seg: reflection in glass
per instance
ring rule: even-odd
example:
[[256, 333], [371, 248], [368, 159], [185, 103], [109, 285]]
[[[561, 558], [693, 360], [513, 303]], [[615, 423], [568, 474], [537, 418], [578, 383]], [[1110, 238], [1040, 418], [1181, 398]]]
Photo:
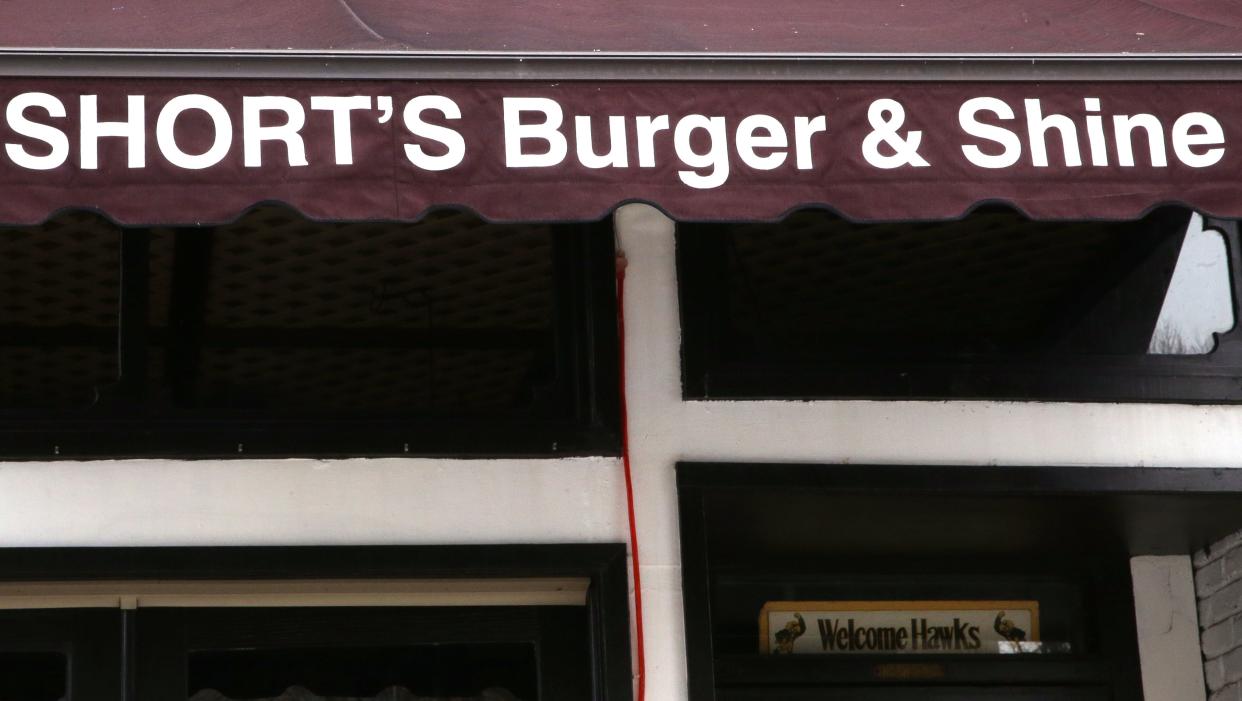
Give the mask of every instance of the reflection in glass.
[[856, 224], [821, 211], [802, 210], [777, 223], [703, 225], [680, 234], [694, 254], [693, 266], [712, 266], [688, 277], [718, 308], [720, 343], [713, 351], [729, 362], [816, 362], [848, 360], [872, 363], [881, 358], [965, 358], [1042, 355], [1140, 355], [1148, 353], [1204, 353], [1213, 350], [1212, 333], [1232, 328], [1232, 302], [1224, 240], [1217, 231], [1203, 231], [1203, 218], [1184, 210], [1163, 210], [1137, 222], [1038, 222], [1004, 209], [983, 209], [954, 222]]
[[190, 653], [187, 696], [190, 701], [537, 701], [537, 666], [533, 644], [425, 644], [397, 647], [342, 647], [267, 649], [212, 650]]
[[1149, 353], [1168, 355], [1189, 355], [1210, 353], [1215, 347], [1214, 333], [1222, 333], [1232, 329], [1234, 321], [1226, 246], [1220, 232], [1204, 229], [1202, 217], [1197, 214], [1192, 217], [1151, 341]]
[[1072, 652], [1071, 643], [1047, 641], [1042, 642], [1030, 641], [1015, 642], [1011, 641], [997, 642], [998, 648], [996, 652], [1000, 654], [1068, 654]]
[[[391, 687], [374, 696], [360, 697], [320, 696], [304, 688], [295, 686], [288, 689], [279, 696], [265, 699], [247, 699], [247, 701], [521, 701], [507, 690], [502, 688], [486, 688], [481, 694], [468, 697], [436, 697], [420, 696], [403, 687]], [[189, 701], [239, 701], [213, 690], [203, 690], [191, 697]]]

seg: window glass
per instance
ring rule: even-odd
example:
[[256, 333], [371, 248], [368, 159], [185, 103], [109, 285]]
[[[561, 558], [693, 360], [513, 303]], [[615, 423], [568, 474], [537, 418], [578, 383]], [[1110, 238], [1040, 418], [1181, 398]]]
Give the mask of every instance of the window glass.
[[444, 412], [529, 410], [555, 386], [553, 238], [549, 225], [494, 226], [462, 213], [438, 213], [415, 225], [375, 223], [319, 224], [277, 207], [254, 210], [232, 224], [209, 230], [153, 231], [151, 323], [164, 343], [163, 379], [178, 405], [289, 413], [382, 412], [395, 410]]
[[136, 625], [140, 631], [137, 682], [141, 697], [198, 701], [372, 701], [578, 701], [591, 697], [593, 671], [590, 611], [580, 606], [416, 606], [395, 608], [338, 607], [139, 609]]
[[1232, 330], [1235, 323], [1229, 275], [1228, 254], [1224, 239], [1219, 231], [1204, 228], [1202, 216], [1195, 215], [1190, 223], [1149, 348], [1151, 354], [1196, 355], [1210, 353], [1216, 346], [1216, 335]]
[[701, 464], [678, 464], [678, 492], [682, 510], [681, 546], [685, 569], [686, 645], [692, 687], [713, 689], [718, 699], [924, 698], [926, 688], [972, 687], [983, 698], [1043, 698], [1046, 690], [1075, 688], [1087, 696], [1052, 694], [1056, 698], [1140, 698], [1130, 552], [1159, 547], [1160, 535], [1139, 535], [1116, 524], [1156, 508], [1153, 495], [1178, 479], [1170, 474], [1157, 478], [1120, 468], [1090, 480], [1095, 485], [1128, 485], [1125, 493], [1079, 484], [1072, 468], [847, 465]]
[[82, 410], [95, 404], [118, 379], [117, 339], [120, 257], [120, 232], [101, 217], [86, 213], [61, 213], [38, 227], [0, 229], [0, 413], [30, 409], [57, 409]]
[[1010, 209], [992, 207], [950, 222], [856, 224], [822, 211], [798, 211], [780, 222], [757, 224], [689, 224], [678, 227], [679, 285], [682, 307], [685, 386], [687, 397], [857, 397], [1163, 400], [1242, 400], [1236, 389], [1219, 380], [1236, 362], [1234, 353], [1216, 353], [1221, 343], [1233, 342], [1234, 303], [1227, 239], [1186, 209], [1164, 208], [1133, 222], [1035, 222]]
[[537, 697], [537, 674], [534, 645], [459, 644], [380, 648], [318, 648], [195, 652], [189, 655], [188, 692], [190, 701], [351, 701], [534, 701]]
[[220, 227], [119, 228], [91, 213], [63, 213], [41, 226], [0, 230], [0, 457], [316, 455], [599, 455], [617, 451], [617, 366], [613, 237], [610, 224], [494, 224], [460, 211], [434, 211], [418, 222], [314, 222], [282, 206], [261, 206]]
[[0, 699], [7, 701], [60, 701], [68, 698], [67, 672], [68, 666], [67, 658], [63, 654], [47, 652], [0, 652]]
[[[101, 701], [122, 698], [122, 614], [118, 609], [20, 608], [16, 609], [0, 609], [0, 701]], [[19, 559], [26, 558], [31, 550], [22, 548], [15, 556]], [[3, 570], [11, 573], [22, 568], [11, 564]]]

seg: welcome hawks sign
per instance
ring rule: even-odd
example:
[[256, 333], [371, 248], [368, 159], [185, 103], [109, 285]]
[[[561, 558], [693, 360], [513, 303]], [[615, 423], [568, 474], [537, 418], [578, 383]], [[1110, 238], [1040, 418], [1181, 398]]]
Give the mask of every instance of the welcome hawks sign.
[[1039, 642], [1039, 607], [1036, 601], [856, 601], [852, 602], [769, 602], [760, 613], [760, 651], [769, 654], [968, 654], [972, 653], [997, 654], [1006, 645]]
[[580, 83], [12, 79], [0, 84], [0, 223], [33, 223], [64, 207], [90, 207], [133, 224], [193, 224], [226, 221], [260, 201], [285, 201], [314, 218], [411, 220], [438, 206], [465, 206], [495, 220], [597, 220], [623, 201], [650, 201], [682, 220], [771, 220], [798, 206], [829, 207], [858, 220], [954, 218], [983, 202], [1006, 202], [1043, 218], [1132, 218], [1161, 203], [1183, 203], [1222, 218], [1242, 215], [1242, 92], [1236, 84], [808, 83]]

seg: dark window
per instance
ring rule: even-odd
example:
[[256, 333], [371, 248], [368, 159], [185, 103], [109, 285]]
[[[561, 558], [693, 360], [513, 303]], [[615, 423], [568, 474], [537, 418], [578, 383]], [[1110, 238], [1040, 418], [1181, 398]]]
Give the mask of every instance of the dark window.
[[[284, 694], [293, 699], [347, 698], [384, 700], [408, 697], [431, 699], [449, 698], [506, 701], [513, 699], [539, 699], [536, 645], [485, 643], [427, 644], [402, 647], [344, 647], [336, 639], [328, 648], [294, 647], [263, 649], [192, 651], [188, 656], [186, 697], [202, 701], [274, 698]], [[470, 612], [458, 611], [457, 619], [479, 620]], [[390, 611], [387, 617], [401, 618], [402, 611]], [[298, 640], [295, 644], [306, 645], [307, 640]]]
[[89, 609], [59, 609], [55, 610], [0, 610], [0, 701], [112, 701], [121, 697], [123, 633], [122, 614], [119, 610]]
[[[1130, 558], [1137, 555], [1168, 555], [1193, 551], [1238, 528], [1242, 512], [1242, 477], [1213, 475], [1197, 469], [820, 465], [679, 464], [678, 487], [690, 700], [831, 699], [910, 701], [917, 699], [1084, 699], [1121, 701], [1141, 698]], [[934, 645], [928, 629], [941, 629]], [[906, 613], [884, 619], [884, 610]]]
[[[340, 547], [0, 549], [0, 583], [104, 581], [116, 586], [111, 602], [125, 598], [127, 582], [195, 582], [197, 590], [210, 594], [214, 580], [267, 582], [264, 591], [280, 590], [279, 581], [374, 581], [378, 592], [392, 593], [395, 580], [430, 582], [444, 578], [538, 584], [557, 596], [531, 600], [532, 589], [514, 585], [519, 597], [507, 603], [462, 597], [454, 605], [352, 606], [302, 600], [291, 606], [264, 606], [262, 601], [243, 602], [237, 607], [159, 607], [139, 596], [136, 609], [0, 610], [0, 701], [469, 701], [628, 701], [632, 695], [625, 546], [620, 544], [560, 545]], [[499, 584], [485, 591], [504, 593]]]
[[138, 696], [169, 701], [350, 700], [425, 699], [429, 701], [581, 701], [591, 698], [591, 638], [586, 607], [528, 607], [207, 609], [155, 609], [139, 611]]
[[59, 701], [67, 697], [68, 685], [68, 660], [64, 654], [49, 652], [0, 652], [0, 699], [19, 701]]
[[5, 292], [0, 350], [0, 447], [8, 457], [59, 455], [523, 455], [610, 453], [616, 450], [616, 349], [610, 225], [498, 225], [461, 212], [434, 212], [418, 223], [316, 223], [280, 207], [261, 207], [224, 226], [175, 229], [120, 229], [93, 215], [64, 213], [40, 227], [0, 231], [0, 280]]
[[834, 397], [889, 398], [984, 398], [1173, 401], [1242, 401], [1235, 376], [1242, 374], [1242, 336], [1234, 332], [1237, 230], [1227, 223], [1223, 234], [1186, 210], [1165, 207], [1136, 222], [1035, 222], [1006, 209], [982, 210], [955, 222], [854, 224], [822, 211], [801, 211], [776, 224], [686, 224], [677, 229], [684, 342], [684, 386], [688, 398]]
[[120, 284], [120, 232], [96, 215], [84, 213], [65, 213], [36, 228], [0, 229], [0, 417], [51, 415], [55, 412], [78, 413], [96, 404], [100, 392], [108, 393], [118, 381], [117, 336]]

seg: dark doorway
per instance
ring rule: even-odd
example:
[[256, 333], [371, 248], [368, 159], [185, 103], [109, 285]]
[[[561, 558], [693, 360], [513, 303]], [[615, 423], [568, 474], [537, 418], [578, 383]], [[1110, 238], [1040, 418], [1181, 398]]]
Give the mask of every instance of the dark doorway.
[[[680, 464], [678, 474], [688, 664], [691, 701], [877, 701], [1021, 699], [1029, 700], [1134, 701], [1142, 699], [1130, 560], [1133, 555], [1186, 554], [1242, 527], [1242, 474], [1229, 470], [1082, 467], [1074, 468], [839, 465]], [[973, 645], [871, 645], [885, 635], [926, 635], [927, 626], [944, 628], [947, 641], [978, 635]]]
[[[96, 609], [0, 610], [0, 701], [484, 701], [628, 701], [632, 695], [625, 546], [618, 544], [581, 545], [0, 549], [0, 583], [59, 582], [115, 583]], [[198, 605], [144, 605], [141, 596], [124, 596], [124, 584], [152, 580], [194, 585], [196, 591], [212, 592], [211, 581], [272, 581], [320, 582], [375, 580], [377, 588], [399, 579], [440, 586], [445, 579], [481, 582], [497, 579], [532, 584], [551, 582], [566, 596], [513, 602], [462, 599], [455, 603], [349, 606], [336, 602], [313, 605], [302, 598], [290, 605], [247, 600], [225, 607]], [[121, 598], [137, 602], [137, 609], [116, 609]], [[507, 582], [493, 592], [509, 592]]]

